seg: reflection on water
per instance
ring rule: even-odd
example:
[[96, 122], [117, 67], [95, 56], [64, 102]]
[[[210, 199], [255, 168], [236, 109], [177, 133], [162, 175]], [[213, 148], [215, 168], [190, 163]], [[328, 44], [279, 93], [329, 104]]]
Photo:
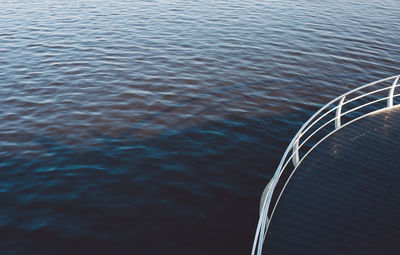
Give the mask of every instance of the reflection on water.
[[396, 21], [400, 8], [398, 1], [260, 1], [256, 0], [234, 1], [97, 1], [21, 1], [0, 2], [0, 99], [0, 199], [2, 206], [0, 213], [0, 247], [3, 254], [157, 254], [240, 254], [249, 252], [257, 217], [258, 199], [264, 185], [273, 172], [288, 141], [304, 120], [322, 104], [340, 93], [364, 83], [399, 73], [400, 47], [398, 43], [400, 36]]

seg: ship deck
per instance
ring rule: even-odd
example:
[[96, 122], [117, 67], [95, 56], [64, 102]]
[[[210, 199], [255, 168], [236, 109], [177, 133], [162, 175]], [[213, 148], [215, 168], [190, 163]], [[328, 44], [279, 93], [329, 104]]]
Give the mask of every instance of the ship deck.
[[276, 254], [364, 254], [400, 254], [400, 111], [400, 107], [393, 107], [369, 115], [338, 130], [316, 147], [298, 167], [288, 183], [282, 195], [271, 219], [264, 245], [263, 254], [271, 255]]

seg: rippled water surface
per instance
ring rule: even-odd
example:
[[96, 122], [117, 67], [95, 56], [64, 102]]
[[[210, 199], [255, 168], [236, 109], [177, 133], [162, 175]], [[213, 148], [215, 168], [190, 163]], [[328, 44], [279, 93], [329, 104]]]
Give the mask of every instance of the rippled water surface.
[[0, 254], [249, 254], [258, 214], [258, 202], [261, 191], [275, 169], [282, 153], [294, 133], [313, 111], [338, 94], [362, 84], [399, 73], [400, 51], [400, 1], [294, 0], [270, 1], [253, 0], [229, 1], [184, 0], [124, 1], [77, 0], [15, 1], [0, 2], [0, 203]]

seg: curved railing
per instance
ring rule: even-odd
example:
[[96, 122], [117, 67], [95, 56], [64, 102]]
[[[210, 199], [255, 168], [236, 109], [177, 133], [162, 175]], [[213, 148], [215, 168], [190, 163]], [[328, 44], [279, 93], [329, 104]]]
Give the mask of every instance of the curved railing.
[[261, 199], [260, 208], [260, 215], [253, 244], [252, 255], [261, 255], [264, 242], [270, 221], [274, 213], [277, 204], [290, 178], [296, 170], [298, 166], [316, 146], [337, 130], [380, 109], [386, 109], [394, 106], [394, 98], [399, 97], [400, 95], [395, 93], [395, 88], [400, 86], [398, 83], [400, 75], [397, 75], [370, 83], [350, 91], [338, 97], [327, 104], [319, 110], [306, 122], [303, 125], [294, 137], [287, 148], [273, 177], [265, 188]]

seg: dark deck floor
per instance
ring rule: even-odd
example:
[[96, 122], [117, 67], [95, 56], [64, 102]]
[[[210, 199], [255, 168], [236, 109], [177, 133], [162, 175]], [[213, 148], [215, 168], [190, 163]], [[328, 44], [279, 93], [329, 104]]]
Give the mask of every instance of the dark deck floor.
[[281, 255], [294, 254], [400, 254], [400, 107], [389, 110], [379, 112], [364, 118], [341, 129], [319, 145], [301, 164], [288, 185], [279, 203], [271, 222], [267, 237], [264, 244], [263, 253], [268, 255], [277, 254]]

